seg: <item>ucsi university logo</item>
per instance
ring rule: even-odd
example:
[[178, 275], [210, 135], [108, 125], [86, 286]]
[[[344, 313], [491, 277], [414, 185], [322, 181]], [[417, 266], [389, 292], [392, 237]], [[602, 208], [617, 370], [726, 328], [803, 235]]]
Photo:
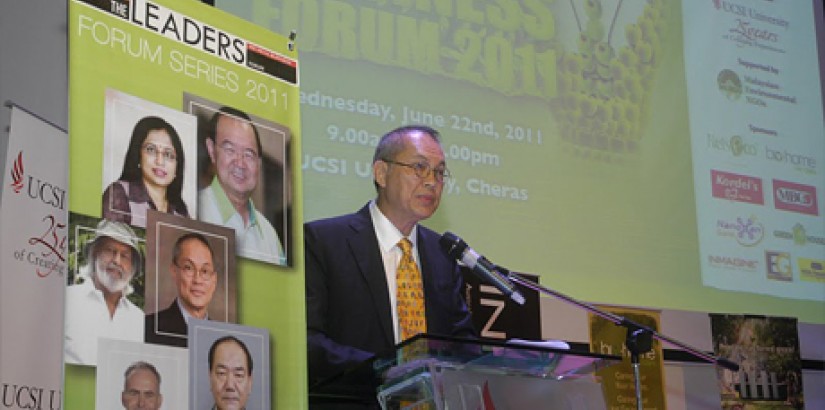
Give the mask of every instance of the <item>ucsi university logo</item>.
[[24, 169], [22, 157], [22, 151], [20, 151], [16, 159], [13, 164], [11, 171], [11, 179], [12, 181], [11, 186], [15, 193], [19, 193], [25, 185], [23, 183]]
[[38, 200], [45, 204], [61, 210], [65, 208], [66, 200], [66, 190], [63, 188], [42, 180], [31, 175], [26, 175], [23, 158], [23, 151], [20, 151], [11, 168], [11, 187], [15, 193], [20, 193], [28, 184], [27, 192], [28, 196], [33, 199]]

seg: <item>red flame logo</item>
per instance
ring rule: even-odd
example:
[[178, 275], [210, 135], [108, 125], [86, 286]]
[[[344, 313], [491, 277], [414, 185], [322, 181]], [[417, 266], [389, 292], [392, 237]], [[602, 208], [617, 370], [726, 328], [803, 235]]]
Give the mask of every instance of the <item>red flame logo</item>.
[[24, 171], [22, 151], [20, 151], [15, 161], [11, 170], [11, 177], [12, 181], [11, 186], [15, 193], [19, 193], [22, 189], [24, 185], [23, 183]]

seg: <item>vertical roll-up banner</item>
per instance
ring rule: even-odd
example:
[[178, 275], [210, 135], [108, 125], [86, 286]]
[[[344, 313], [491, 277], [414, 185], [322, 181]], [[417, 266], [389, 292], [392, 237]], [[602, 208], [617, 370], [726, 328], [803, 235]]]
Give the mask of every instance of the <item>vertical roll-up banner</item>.
[[[191, 317], [261, 329], [268, 333], [266, 361], [256, 360], [254, 371], [271, 371], [272, 377], [254, 379], [255, 386], [272, 393], [273, 408], [305, 409], [307, 398], [303, 262], [299, 68], [297, 46], [290, 39], [198, 1], [146, 0], [72, 0], [69, 4], [70, 171], [69, 262], [66, 299], [66, 352], [64, 407], [72, 409], [117, 409], [126, 381], [125, 370], [137, 362], [151, 363], [158, 372], [162, 408], [191, 408], [183, 403], [203, 403], [188, 397], [188, 382], [193, 391], [210, 391], [206, 372], [188, 376], [187, 355], [180, 361], [173, 350], [194, 346], [188, 339]], [[116, 256], [104, 247], [98, 254], [96, 237], [112, 238], [135, 251]], [[97, 266], [108, 261], [128, 273], [104, 284]], [[116, 310], [90, 297], [99, 291], [118, 301]], [[121, 343], [144, 345], [124, 354], [117, 346]], [[196, 258], [188, 252], [190, 240], [198, 242], [191, 251], [210, 249]], [[199, 289], [190, 292], [189, 281]]]
[[[588, 318], [590, 333], [590, 350], [597, 353], [622, 356], [623, 362], [599, 370], [595, 373], [600, 379], [607, 408], [614, 409], [637, 409], [637, 401], [635, 385], [635, 378], [632, 365], [631, 354], [626, 345], [628, 327], [619, 326], [599, 316], [589, 313]], [[641, 397], [644, 409], [667, 409], [665, 390], [666, 385], [662, 344], [658, 339], [652, 338], [650, 351], [639, 353], [639, 381]], [[603, 310], [626, 318], [633, 322], [656, 331], [661, 328], [660, 312], [652, 310], [609, 306], [602, 306]]]
[[8, 147], [0, 192], [0, 311], [0, 401], [1, 408], [60, 409], [62, 400], [62, 369], [63, 315], [66, 263], [68, 208], [68, 140], [65, 131], [12, 104], [10, 126], [7, 134]]

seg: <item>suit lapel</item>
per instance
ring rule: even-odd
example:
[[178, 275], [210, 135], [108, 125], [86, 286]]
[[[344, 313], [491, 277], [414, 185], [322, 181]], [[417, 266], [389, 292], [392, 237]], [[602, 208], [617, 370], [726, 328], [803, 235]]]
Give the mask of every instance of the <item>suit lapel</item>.
[[350, 225], [353, 230], [353, 234], [348, 240], [350, 251], [353, 255], [353, 259], [357, 264], [361, 274], [369, 289], [372, 301], [379, 316], [382, 330], [387, 342], [391, 345], [395, 344], [391, 312], [391, 308], [385, 271], [378, 242], [367, 205], [357, 213]]
[[[452, 321], [455, 317], [451, 307], [456, 306], [453, 292], [457, 291], [453, 270], [455, 266], [446, 258], [439, 242], [439, 234], [420, 225], [418, 229], [418, 246], [421, 263], [423, 284], [424, 286], [427, 326], [428, 333], [441, 334], [452, 334], [455, 325]], [[446, 311], [444, 307], [450, 307]]]
[[419, 254], [425, 298], [425, 310], [428, 323], [428, 331], [430, 331], [429, 326], [433, 324], [432, 320], [434, 316], [430, 314], [433, 310], [432, 303], [437, 294], [434, 290], [434, 286], [436, 286], [437, 278], [431, 276], [439, 270], [432, 265], [434, 259], [430, 256], [434, 251], [426, 247], [434, 242], [426, 239], [429, 232], [419, 224], [418, 229], [417, 246]]

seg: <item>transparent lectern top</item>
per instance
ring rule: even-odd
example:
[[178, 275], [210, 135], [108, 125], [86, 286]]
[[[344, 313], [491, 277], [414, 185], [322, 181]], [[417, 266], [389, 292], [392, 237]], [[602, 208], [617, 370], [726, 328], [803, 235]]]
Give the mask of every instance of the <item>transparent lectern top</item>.
[[374, 364], [376, 370], [386, 382], [411, 376], [422, 371], [428, 371], [434, 366], [504, 374], [556, 379], [574, 378], [591, 375], [594, 371], [621, 361], [620, 357], [538, 346], [484, 340], [457, 338], [436, 335], [420, 334], [399, 344], [394, 357], [377, 360]]

